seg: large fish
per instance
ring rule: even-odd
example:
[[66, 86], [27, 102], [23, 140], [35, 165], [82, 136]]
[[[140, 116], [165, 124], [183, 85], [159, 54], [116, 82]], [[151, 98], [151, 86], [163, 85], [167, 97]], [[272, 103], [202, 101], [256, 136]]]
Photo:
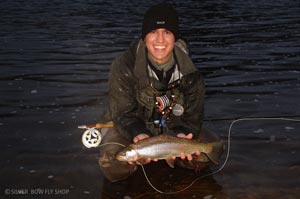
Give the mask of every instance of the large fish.
[[174, 161], [171, 157], [180, 157], [180, 153], [183, 152], [186, 154], [192, 154], [199, 150], [201, 152], [206, 154], [206, 155], [212, 162], [217, 163], [218, 161], [218, 157], [214, 151], [214, 147], [219, 148], [223, 144], [220, 142], [202, 143], [197, 140], [191, 140], [183, 138], [176, 137], [168, 135], [160, 135], [141, 140], [134, 144], [129, 145], [129, 146], [122, 150], [116, 155], [116, 159], [120, 161], [131, 161], [133, 162], [138, 161], [142, 162], [148, 158], [155, 159], [153, 158], [161, 159], [165, 159], [170, 167], [174, 168]]

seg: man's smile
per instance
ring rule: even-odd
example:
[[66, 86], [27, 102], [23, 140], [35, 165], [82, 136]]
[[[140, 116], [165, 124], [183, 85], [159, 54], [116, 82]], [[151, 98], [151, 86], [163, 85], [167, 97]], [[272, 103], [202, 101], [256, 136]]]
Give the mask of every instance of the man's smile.
[[166, 48], [166, 46], [165, 45], [161, 46], [163, 45], [155, 45], [154, 48], [157, 49], [162, 50]]

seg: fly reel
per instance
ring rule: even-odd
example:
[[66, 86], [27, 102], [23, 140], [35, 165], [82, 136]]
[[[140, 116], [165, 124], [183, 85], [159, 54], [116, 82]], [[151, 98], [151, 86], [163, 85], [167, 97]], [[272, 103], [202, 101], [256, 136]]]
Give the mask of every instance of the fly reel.
[[90, 148], [94, 148], [99, 146], [102, 140], [102, 134], [96, 129], [109, 128], [113, 128], [113, 123], [111, 122], [108, 123], [91, 125], [82, 125], [77, 127], [80, 129], [86, 129], [82, 136], [82, 142], [85, 147]]
[[90, 148], [94, 148], [99, 146], [101, 142], [102, 138], [102, 136], [101, 134], [97, 129], [93, 128], [87, 128], [87, 130], [83, 133], [82, 138], [82, 142], [85, 147]]

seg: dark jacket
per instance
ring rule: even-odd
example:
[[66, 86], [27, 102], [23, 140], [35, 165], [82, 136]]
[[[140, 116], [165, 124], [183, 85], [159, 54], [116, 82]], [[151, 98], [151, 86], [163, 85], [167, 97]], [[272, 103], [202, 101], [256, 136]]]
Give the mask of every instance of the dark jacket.
[[[154, 125], [152, 116], [155, 105], [155, 99], [154, 94], [159, 95], [163, 92], [154, 88], [165, 87], [162, 83], [155, 79], [149, 77], [147, 69], [147, 55], [145, 43], [140, 39], [131, 45], [129, 49], [113, 61], [110, 69], [109, 84], [109, 110], [110, 118], [113, 122], [115, 126], [121, 134], [130, 139], [134, 138], [138, 134], [144, 133], [151, 136], [161, 133]], [[170, 113], [170, 117], [166, 122], [166, 127], [163, 132], [169, 134], [176, 134], [181, 132], [186, 134], [193, 133], [197, 138], [200, 132], [202, 124], [205, 89], [203, 78], [194, 65], [189, 57], [186, 45], [182, 40], [177, 40], [174, 50], [176, 59], [182, 75], [179, 86], [173, 89], [167, 91], [167, 94], [171, 94], [176, 96], [176, 103], [181, 104], [184, 108], [184, 113], [180, 116], [176, 116]]]

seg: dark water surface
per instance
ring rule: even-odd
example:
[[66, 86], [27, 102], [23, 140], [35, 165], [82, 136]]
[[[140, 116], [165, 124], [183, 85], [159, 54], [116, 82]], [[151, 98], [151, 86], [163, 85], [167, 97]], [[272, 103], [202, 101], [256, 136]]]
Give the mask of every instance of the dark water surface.
[[[107, 95], [107, 78], [111, 61], [129, 45], [132, 40], [139, 37], [143, 13], [151, 5], [158, 1], [147, 3], [143, 1], [100, 1], [86, 0], [18, 1], [1, 0], [0, 5], [0, 92], [0, 198], [49, 198], [53, 199], [118, 198], [192, 198], [219, 199], [232, 198], [251, 199], [256, 198], [295, 199], [300, 197], [300, 122], [273, 120], [242, 121], [235, 124], [233, 128], [231, 153], [227, 164], [221, 172], [211, 177], [201, 179], [185, 192], [173, 195], [162, 195], [153, 190], [147, 183], [140, 170], [128, 180], [119, 183], [111, 184], [104, 180], [97, 164], [98, 149], [85, 149], [81, 143], [82, 130], [76, 129], [78, 125], [96, 123], [105, 109], [105, 99]], [[216, 132], [226, 141], [228, 128], [233, 119], [247, 117], [286, 117], [300, 119], [300, 2], [295, 0], [227, 1], [218, 0], [204, 1], [185, 1], [175, 1], [180, 15], [182, 35], [190, 42], [190, 49], [193, 60], [205, 76], [207, 88], [205, 126]], [[146, 169], [151, 181], [161, 190], [176, 191], [186, 186], [197, 177], [192, 172], [179, 169], [172, 170], [162, 163], [146, 165]]]

